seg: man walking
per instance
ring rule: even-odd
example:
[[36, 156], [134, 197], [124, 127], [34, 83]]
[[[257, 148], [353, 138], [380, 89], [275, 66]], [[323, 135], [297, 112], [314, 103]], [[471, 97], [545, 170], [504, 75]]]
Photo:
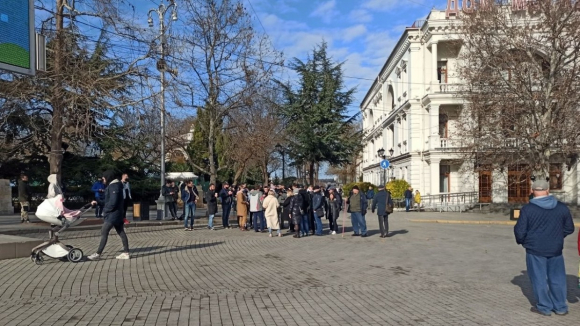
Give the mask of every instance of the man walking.
[[228, 188], [230, 188], [229, 183], [225, 182], [219, 194], [220, 199], [221, 197], [222, 209], [222, 225], [224, 229], [230, 229], [229, 223], [229, 219], [232, 206], [232, 200], [233, 192]]
[[393, 203], [390, 193], [386, 191], [384, 185], [379, 185], [378, 192], [374, 198], [372, 206], [372, 211], [373, 213], [377, 210], [378, 219], [381, 233], [381, 238], [389, 237], [389, 229], [388, 218], [390, 213], [392, 213]]
[[406, 208], [406, 212], [409, 212], [410, 209], [412, 204], [413, 194], [412, 187], [409, 186], [407, 190], [404, 193], [405, 202]]
[[356, 236], [367, 237], [367, 232], [365, 216], [368, 207], [366, 197], [360, 192], [359, 187], [355, 185], [352, 189], [352, 194], [347, 201], [348, 206], [349, 204], [348, 212], [351, 213], [351, 220], [354, 232], [352, 236]]
[[532, 284], [536, 305], [530, 311], [546, 316], [550, 316], [552, 311], [558, 315], [567, 315], [568, 307], [566, 303], [567, 292], [565, 267], [562, 253], [564, 240], [566, 236], [574, 232], [574, 226], [571, 214], [567, 206], [557, 200], [549, 194], [549, 185], [547, 181], [537, 180], [531, 185], [534, 196], [530, 203], [523, 206], [520, 212], [520, 216], [514, 228], [514, 232], [517, 244], [521, 244], [526, 250], [526, 262], [528, 275]]
[[[101, 203], [103, 207], [104, 222], [101, 231], [101, 239], [98, 249], [96, 253], [87, 257], [90, 260], [99, 260], [108, 240], [109, 232], [114, 228], [121, 239], [124, 251], [115, 258], [120, 259], [130, 259], [128, 240], [124, 230], [123, 215], [124, 204], [123, 195], [123, 186], [113, 171], [107, 171], [103, 173], [103, 185], [108, 184], [104, 192], [103, 199]], [[93, 201], [92, 204], [96, 205], [98, 201]]]
[[[185, 231], [192, 231], [193, 229], [196, 207], [196, 203], [199, 196], [197, 189], [193, 184], [193, 181], [189, 180], [185, 183], [185, 187], [182, 190], [182, 199], [184, 203], [185, 209], [184, 225]], [[190, 226], [188, 229], [188, 218], [190, 222]]]
[[30, 187], [28, 183], [28, 176], [22, 173], [18, 182], [18, 197], [21, 208], [21, 223], [29, 223], [29, 217], [28, 213], [30, 205], [31, 195], [31, 191]]
[[369, 186], [369, 187], [366, 193], [366, 197], [368, 204], [369, 207], [372, 207], [373, 197], [374, 199], [375, 194], [374, 190], [372, 186]]

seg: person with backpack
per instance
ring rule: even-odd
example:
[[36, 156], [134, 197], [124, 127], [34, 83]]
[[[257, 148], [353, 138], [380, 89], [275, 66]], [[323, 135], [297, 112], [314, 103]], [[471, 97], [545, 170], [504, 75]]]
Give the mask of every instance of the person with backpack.
[[382, 185], [378, 185], [378, 192], [375, 196], [372, 205], [371, 209], [373, 213], [377, 210], [377, 213], [381, 235], [381, 238], [389, 237], [389, 225], [388, 220], [389, 214], [393, 213], [394, 204], [390, 192], [386, 191], [385, 187]]

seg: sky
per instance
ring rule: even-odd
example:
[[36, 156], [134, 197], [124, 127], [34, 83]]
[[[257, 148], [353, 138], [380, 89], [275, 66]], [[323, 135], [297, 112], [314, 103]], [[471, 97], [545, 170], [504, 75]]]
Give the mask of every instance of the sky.
[[445, 9], [447, 0], [330, 0], [326, 1], [308, 0], [243, 0], [248, 10], [257, 17], [257, 29], [266, 33], [271, 39], [275, 48], [283, 52], [286, 60], [296, 57], [304, 60], [309, 52], [324, 39], [328, 43], [330, 54], [336, 62], [344, 62], [344, 75], [356, 78], [344, 78], [348, 88], [357, 87], [355, 98], [349, 109], [349, 113], [353, 114], [359, 111], [359, 106], [373, 80], [377, 75], [406, 27], [411, 26], [415, 20], [424, 19], [432, 8]]

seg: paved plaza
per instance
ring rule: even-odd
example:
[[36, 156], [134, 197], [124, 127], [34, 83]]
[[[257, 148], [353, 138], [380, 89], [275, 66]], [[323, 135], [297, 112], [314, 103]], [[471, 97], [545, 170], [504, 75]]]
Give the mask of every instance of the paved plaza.
[[[375, 214], [367, 217], [371, 236], [367, 238], [352, 237], [351, 234], [295, 239], [288, 235], [281, 238], [269, 238], [266, 233], [242, 232], [236, 229], [212, 231], [198, 227], [193, 233], [176, 226], [131, 228], [127, 231], [134, 258], [128, 261], [114, 260], [121, 247], [118, 236], [111, 236], [102, 261], [95, 262], [86, 261], [76, 264], [48, 259], [39, 267], [26, 258], [0, 261], [0, 325], [7, 325], [576, 325], [580, 320], [580, 291], [577, 287], [578, 256], [575, 243], [577, 232], [566, 240], [565, 257], [567, 262], [569, 315], [545, 317], [530, 313], [532, 292], [525, 270], [524, 250], [515, 244], [511, 225], [486, 225], [417, 223], [409, 220], [420, 214], [396, 212], [391, 219], [393, 238], [379, 239]], [[68, 232], [62, 242], [80, 247], [87, 255], [95, 252], [99, 239], [99, 230]], [[31, 237], [45, 237], [35, 232]]]

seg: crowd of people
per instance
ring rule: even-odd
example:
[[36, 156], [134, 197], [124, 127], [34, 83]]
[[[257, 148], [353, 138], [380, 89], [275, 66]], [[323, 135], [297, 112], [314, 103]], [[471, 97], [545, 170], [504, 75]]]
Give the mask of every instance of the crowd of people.
[[[390, 193], [380, 185], [374, 201], [367, 199], [368, 194], [360, 191], [356, 185], [344, 200], [342, 189], [320, 186], [310, 186], [306, 188], [296, 182], [290, 187], [279, 185], [254, 186], [249, 188], [246, 184], [230, 186], [227, 182], [222, 185], [221, 191], [217, 191], [215, 184], [211, 184], [203, 197], [208, 213], [208, 229], [216, 230], [215, 217], [218, 213], [218, 207], [221, 203], [222, 229], [231, 229], [230, 216], [236, 216], [236, 228], [242, 231], [267, 232], [270, 237], [282, 237], [282, 231], [286, 230], [296, 238], [312, 235], [321, 236], [324, 230], [323, 219], [327, 219], [329, 228], [328, 233], [333, 236], [339, 232], [339, 215], [347, 206], [351, 217], [354, 236], [367, 237], [366, 214], [369, 209], [377, 210], [381, 229], [381, 237], [388, 237], [388, 216], [393, 210], [393, 203]], [[184, 231], [192, 231], [197, 203], [201, 196], [192, 181], [182, 182], [180, 186], [176, 186], [174, 181], [168, 179], [162, 193], [172, 220], [178, 219], [184, 221]], [[176, 204], [180, 201], [184, 208], [182, 215], [178, 217]]]

